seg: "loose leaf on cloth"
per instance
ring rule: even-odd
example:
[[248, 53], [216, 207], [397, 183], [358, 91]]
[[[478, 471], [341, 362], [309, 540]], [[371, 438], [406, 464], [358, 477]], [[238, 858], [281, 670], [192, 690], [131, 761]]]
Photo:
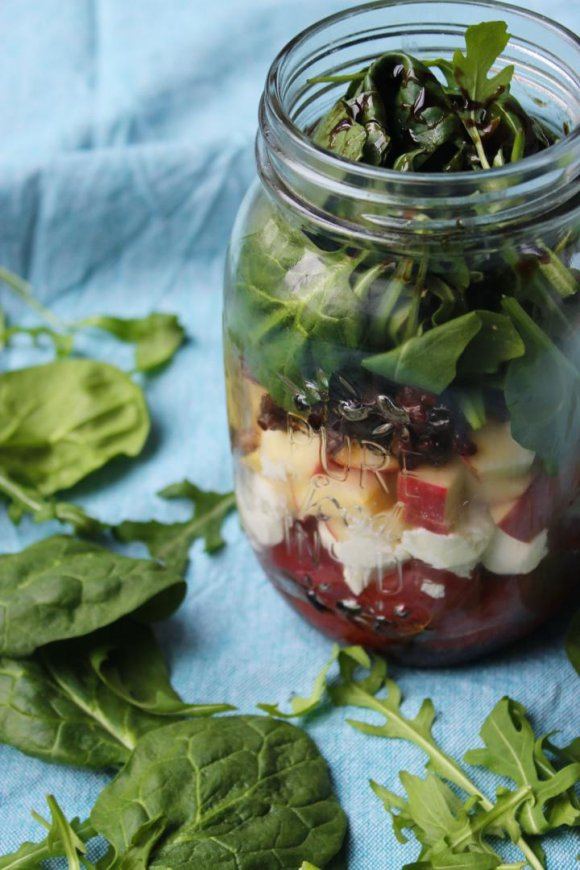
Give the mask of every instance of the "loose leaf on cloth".
[[[510, 836], [533, 870], [542, 870], [544, 863], [536, 854], [536, 849], [521, 836], [517, 813], [534, 792], [531, 783], [525, 783], [516, 792], [502, 791], [494, 802], [488, 799], [456, 760], [442, 750], [432, 734], [435, 712], [431, 700], [425, 698], [415, 718], [407, 717], [401, 708], [402, 694], [396, 682], [386, 676], [386, 663], [376, 658], [369, 661], [370, 669], [367, 677], [359, 678], [356, 673], [356, 662], [351, 658], [339, 657], [340, 683], [329, 687], [330, 698], [339, 706], [355, 706], [380, 713], [386, 720], [379, 726], [368, 722], [346, 720], [361, 733], [388, 738], [407, 740], [422, 749], [428, 755], [428, 772], [461, 789], [468, 797], [464, 809], [469, 812], [469, 836], [487, 832], [497, 836]], [[410, 814], [411, 807], [399, 796], [377, 787], [375, 789], [383, 801], [390, 795], [389, 812], [396, 811], [393, 825], [398, 838], [405, 842], [404, 829], [410, 829], [423, 844], [422, 824]], [[461, 854], [467, 846], [469, 839], [457, 841], [455, 849]], [[386, 689], [386, 695], [378, 697], [382, 689]]]
[[147, 626], [125, 622], [114, 632], [105, 632], [92, 644], [89, 656], [92, 667], [105, 686], [120, 699], [141, 710], [159, 717], [177, 717], [204, 716], [234, 710], [234, 706], [227, 704], [192, 704], [184, 702], [172, 687], [167, 666], [153, 633]]
[[74, 325], [75, 329], [91, 327], [106, 331], [122, 341], [135, 344], [135, 367], [141, 371], [149, 371], [163, 365], [171, 359], [182, 344], [185, 338], [185, 331], [176, 315], [154, 312], [142, 318], [123, 318], [104, 315], [92, 316]]
[[31, 515], [36, 523], [40, 523], [53, 520], [69, 525], [79, 534], [93, 536], [107, 529], [106, 524], [91, 516], [80, 506], [70, 502], [62, 501], [52, 497], [43, 496], [39, 491], [32, 487], [23, 485], [15, 481], [0, 468], [0, 494], [8, 500], [8, 513], [13, 522], [18, 523], [25, 514]]
[[310, 737], [292, 725], [265, 717], [235, 716], [211, 720], [196, 719], [169, 725], [142, 738], [124, 769], [101, 793], [90, 816], [95, 829], [110, 842], [118, 855], [126, 851], [137, 831], [147, 822], [164, 816], [168, 827], [153, 849], [150, 867], [232, 868], [248, 870], [259, 865], [262, 870], [294, 870], [302, 860], [315, 860], [324, 866], [340, 849], [346, 830], [345, 816], [332, 792], [327, 766]]
[[63, 857], [67, 859], [69, 870], [79, 870], [80, 866], [93, 867], [85, 860], [86, 842], [96, 835], [89, 821], [81, 822], [78, 818], [69, 823], [56, 799], [50, 794], [47, 801], [51, 814], [51, 823], [46, 821], [35, 812], [33, 816], [48, 832], [44, 839], [38, 843], [26, 842], [14, 853], [0, 857], [0, 870], [35, 870], [44, 865], [44, 861], [53, 858]]
[[308, 697], [296, 696], [291, 699], [291, 713], [285, 713], [276, 704], [259, 703], [257, 707], [270, 715], [286, 719], [305, 716], [317, 709], [322, 701], [327, 689], [327, 678], [330, 670], [339, 657], [351, 657], [364, 667], [369, 665], [369, 659], [360, 647], [341, 648], [337, 645], [333, 645], [331, 657], [318, 674], [315, 679], [311, 693]]
[[[541, 768], [538, 764], [537, 740], [522, 705], [505, 696], [494, 708], [483, 724], [481, 734], [486, 748], [471, 750], [464, 757], [468, 763], [483, 766], [495, 773], [509, 778], [518, 785], [531, 787], [531, 794], [518, 813], [518, 820], [525, 832], [531, 834], [544, 834], [560, 826], [580, 823], [580, 813], [574, 804], [571, 790], [580, 780], [580, 763], [571, 763], [557, 771], [550, 765], [545, 755], [540, 756]], [[565, 806], [561, 797], [568, 793]], [[559, 797], [556, 804], [550, 803]]]
[[142, 391], [127, 375], [111, 365], [90, 360], [70, 359], [0, 374], [0, 466], [6, 474], [21, 483], [35, 487], [45, 496], [71, 486], [118, 455], [136, 456], [141, 450], [149, 433], [149, 417]]
[[[52, 644], [41, 649], [31, 659], [0, 658], [0, 741], [45, 760], [95, 768], [120, 765], [125, 762], [140, 737], [145, 733], [166, 724], [168, 716], [178, 717], [210, 715], [232, 709], [228, 704], [186, 704], [172, 688], [164, 659], [151, 629], [127, 619], [82, 638]], [[108, 668], [108, 679], [104, 680], [101, 673]]]
[[231, 493], [220, 493], [202, 490], [187, 479], [163, 489], [158, 495], [167, 499], [185, 498], [192, 502], [194, 509], [191, 519], [183, 522], [165, 523], [156, 520], [146, 521], [125, 521], [115, 528], [115, 535], [123, 542], [140, 541], [146, 544], [152, 556], [181, 573], [185, 571], [190, 547], [197, 538], [204, 538], [206, 552], [212, 553], [224, 546], [221, 530], [224, 520], [235, 508], [235, 495]]
[[55, 641], [87, 634], [139, 609], [139, 617], [150, 621], [165, 618], [179, 605], [185, 592], [185, 585], [180, 576], [170, 569], [150, 560], [128, 558], [92, 543], [65, 536], [54, 536], [31, 545], [19, 553], [0, 556], [0, 604], [2, 616], [0, 636], [0, 654], [11, 656], [29, 656], [36, 648]]
[[565, 646], [566, 652], [569, 659], [578, 674], [580, 675], [580, 610], [574, 616], [570, 624], [566, 635]]

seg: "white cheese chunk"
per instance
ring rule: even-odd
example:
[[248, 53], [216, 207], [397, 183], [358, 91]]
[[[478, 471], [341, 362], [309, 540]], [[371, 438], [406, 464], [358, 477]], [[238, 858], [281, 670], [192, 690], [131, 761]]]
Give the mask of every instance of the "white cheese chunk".
[[344, 580], [354, 595], [360, 595], [373, 580], [379, 580], [383, 574], [409, 558], [407, 553], [398, 544], [386, 537], [374, 532], [355, 527], [339, 541], [333, 536], [325, 522], [321, 521], [318, 527], [322, 544], [343, 567]]
[[534, 570], [548, 553], [547, 539], [548, 535], [547, 529], [543, 530], [529, 542], [523, 542], [507, 534], [498, 527], [482, 557], [483, 565], [491, 572], [497, 574], [526, 574]]
[[475, 566], [479, 561], [488, 546], [494, 532], [494, 525], [487, 512], [474, 508], [452, 534], [438, 534], [422, 528], [413, 528], [402, 532], [401, 547], [413, 557], [441, 570], [447, 570], [461, 577], [469, 577]]
[[251, 541], [259, 548], [271, 547], [277, 545], [284, 539], [288, 515], [289, 515], [287, 500], [283, 487], [266, 479], [260, 475], [242, 467], [237, 470], [236, 477], [236, 488], [238, 507], [242, 524]]

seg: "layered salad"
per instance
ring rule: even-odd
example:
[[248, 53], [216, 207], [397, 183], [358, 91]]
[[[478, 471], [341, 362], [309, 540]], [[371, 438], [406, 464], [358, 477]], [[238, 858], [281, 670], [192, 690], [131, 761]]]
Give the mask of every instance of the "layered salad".
[[[300, 221], [261, 195], [252, 203], [239, 248], [233, 255], [225, 316], [229, 414], [235, 455], [238, 503], [243, 524], [269, 576], [300, 611], [327, 633], [348, 642], [409, 653], [419, 662], [451, 661], [479, 654], [529, 630], [557, 606], [578, 580], [577, 496], [580, 435], [580, 374], [577, 229], [564, 223], [491, 243], [420, 245], [404, 254], [398, 247], [352, 243]], [[489, 22], [467, 29], [465, 53], [424, 61], [403, 53], [386, 54], [360, 72], [323, 79], [330, 87], [345, 81], [346, 91], [310, 131], [313, 143], [345, 159], [409, 173], [488, 172], [549, 148], [564, 131], [554, 131], [512, 94], [513, 68], [497, 61], [510, 38], [502, 22]]]

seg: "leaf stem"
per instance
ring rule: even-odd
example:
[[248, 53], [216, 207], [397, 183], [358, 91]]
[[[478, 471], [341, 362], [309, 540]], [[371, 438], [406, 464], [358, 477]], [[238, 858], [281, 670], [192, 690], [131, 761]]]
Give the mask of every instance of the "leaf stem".
[[54, 330], [65, 332], [67, 331], [65, 324], [52, 312], [47, 308], [34, 296], [31, 285], [14, 273], [4, 267], [0, 266], [0, 281], [4, 282], [20, 299]]

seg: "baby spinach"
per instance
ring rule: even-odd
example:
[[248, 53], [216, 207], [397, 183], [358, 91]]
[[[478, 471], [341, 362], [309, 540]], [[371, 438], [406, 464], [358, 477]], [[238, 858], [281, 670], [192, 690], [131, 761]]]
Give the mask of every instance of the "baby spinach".
[[137, 370], [147, 372], [167, 363], [174, 355], [185, 339], [185, 331], [176, 315], [156, 312], [141, 318], [123, 318], [106, 315], [94, 315], [72, 326], [76, 330], [88, 327], [106, 331], [122, 341], [135, 344], [135, 362]]
[[0, 467], [16, 481], [36, 488], [45, 496], [71, 486], [118, 455], [136, 456], [141, 450], [149, 433], [149, 417], [142, 391], [128, 376], [113, 366], [92, 360], [70, 359], [0, 374]]
[[509, 363], [505, 381], [505, 398], [510, 414], [512, 435], [523, 446], [538, 453], [544, 460], [550, 470], [572, 463], [580, 445], [580, 343], [576, 333], [571, 335], [564, 348], [560, 349], [514, 298], [505, 298], [502, 303], [505, 310], [511, 317], [525, 345], [525, 355]]
[[345, 835], [345, 816], [332, 792], [327, 766], [310, 737], [290, 724], [264, 717], [234, 716], [211, 720], [197, 719], [173, 724], [142, 737], [126, 766], [101, 793], [91, 813], [91, 821], [96, 831], [107, 839], [119, 856], [125, 852], [143, 825], [163, 816], [167, 827], [153, 846], [150, 867], [237, 868], [244, 870], [258, 866], [264, 870], [295, 869], [302, 860], [316, 860], [323, 865], [338, 853]]
[[166, 724], [168, 717], [205, 716], [234, 709], [228, 704], [186, 704], [171, 686], [167, 667], [152, 630], [127, 619], [85, 637], [48, 645], [27, 659], [0, 658], [0, 740], [26, 753], [49, 761], [99, 769], [124, 764], [142, 734]]
[[213, 553], [225, 546], [221, 531], [225, 518], [235, 509], [236, 502], [234, 493], [221, 493], [210, 491], [204, 491], [188, 480], [165, 487], [158, 495], [167, 499], [187, 499], [193, 504], [193, 513], [190, 519], [183, 522], [165, 523], [155, 520], [145, 521], [124, 521], [114, 529], [116, 536], [123, 542], [140, 541], [146, 544], [152, 556], [179, 573], [183, 573], [186, 568], [190, 547], [197, 538], [204, 538], [206, 552]]
[[2, 611], [2, 630], [0, 638], [0, 655], [27, 656], [39, 647], [54, 641], [85, 635], [128, 614], [136, 613], [148, 620], [163, 619], [178, 606], [185, 592], [185, 585], [180, 576], [170, 569], [152, 561], [128, 558], [92, 543], [65, 536], [54, 536], [31, 545], [19, 553], [0, 556], [0, 604]]
[[91, 666], [105, 686], [120, 699], [145, 712], [160, 717], [205, 716], [236, 709], [228, 704], [192, 704], [183, 702], [171, 685], [167, 666], [154, 636], [148, 627], [130, 622], [114, 632], [106, 631], [92, 643], [89, 656]]

